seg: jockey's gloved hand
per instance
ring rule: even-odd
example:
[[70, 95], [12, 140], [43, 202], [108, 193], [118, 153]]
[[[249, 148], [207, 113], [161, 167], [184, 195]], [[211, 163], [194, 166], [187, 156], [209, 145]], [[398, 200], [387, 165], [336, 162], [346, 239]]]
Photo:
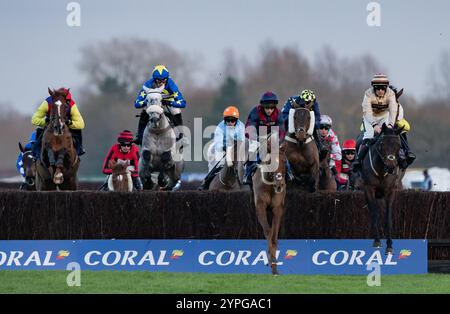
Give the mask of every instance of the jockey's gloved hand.
[[65, 124], [69, 126], [70, 125], [72, 125], [72, 121], [73, 120], [69, 119], [65, 121]]

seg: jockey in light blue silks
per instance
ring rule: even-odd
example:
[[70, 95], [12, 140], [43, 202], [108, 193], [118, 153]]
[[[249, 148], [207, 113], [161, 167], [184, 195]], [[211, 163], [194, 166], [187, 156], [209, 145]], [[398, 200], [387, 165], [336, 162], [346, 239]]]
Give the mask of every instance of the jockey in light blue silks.
[[[17, 170], [20, 175], [25, 178], [25, 171], [23, 167], [23, 152], [19, 152], [19, 154], [17, 158], [16, 165]], [[33, 131], [31, 135], [30, 136], [28, 143], [24, 146], [25, 151], [31, 151], [32, 149], [33, 144], [36, 142], [36, 131]]]
[[[163, 99], [164, 111], [165, 114], [175, 127], [183, 125], [181, 112], [180, 108], [186, 108], [186, 102], [174, 81], [169, 76], [169, 72], [164, 65], [157, 65], [152, 72], [152, 78], [144, 83], [138, 94], [134, 104], [137, 109], [143, 108], [140, 117], [137, 134], [134, 142], [140, 146], [142, 143], [142, 138], [144, 131], [149, 119], [149, 117], [145, 109], [147, 102], [145, 89], [151, 89], [164, 87], [161, 93], [173, 96], [173, 97]], [[183, 137], [183, 133], [179, 132], [178, 140]]]
[[213, 142], [208, 150], [208, 173], [199, 188], [199, 190], [207, 190], [215, 175], [222, 169], [224, 162], [224, 158], [227, 147], [231, 147], [234, 145], [234, 141], [245, 141], [245, 126], [242, 121], [239, 120], [239, 110], [234, 106], [228, 106], [223, 113], [223, 120], [218, 125], [215, 130]]

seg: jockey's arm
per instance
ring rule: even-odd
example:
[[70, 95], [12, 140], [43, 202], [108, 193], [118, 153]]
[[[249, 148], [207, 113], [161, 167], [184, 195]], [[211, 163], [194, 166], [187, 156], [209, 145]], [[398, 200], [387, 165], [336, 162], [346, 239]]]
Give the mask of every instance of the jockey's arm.
[[392, 91], [391, 91], [388, 96], [389, 106], [389, 126], [393, 127], [395, 125], [396, 121], [397, 118], [398, 120], [397, 114], [399, 110], [399, 105], [396, 100], [395, 95], [396, 94]]
[[109, 162], [112, 158], [114, 154], [114, 146], [116, 145], [113, 145], [108, 152], [104, 160], [102, 168], [104, 174], [112, 174], [112, 170], [113, 169], [109, 168]]
[[364, 98], [362, 104], [363, 113], [363, 117], [373, 126], [377, 123], [376, 122], [373, 116], [373, 112], [371, 103], [370, 102], [370, 96], [366, 93], [365, 92]]
[[291, 103], [291, 99], [288, 99], [285, 103], [282, 109], [282, 115], [283, 121], [284, 121], [288, 120], [289, 114], [289, 110], [292, 108]]
[[185, 108], [186, 106], [186, 102], [182, 94], [179, 90], [176, 84], [169, 78], [167, 88], [171, 94], [172, 94], [174, 99], [173, 100], [170, 104], [170, 106], [177, 108]]
[[19, 154], [17, 158], [16, 165], [17, 170], [24, 178], [25, 176], [25, 174], [23, 166], [23, 156], [22, 152], [19, 152]]
[[318, 101], [314, 100], [313, 109], [315, 116], [315, 128], [317, 131], [320, 127], [320, 113]]
[[143, 108], [145, 107], [147, 103], [146, 100], [146, 96], [147, 96], [143, 88], [142, 87], [138, 94], [136, 98], [134, 106], [138, 109]]
[[139, 151], [138, 147], [134, 146], [133, 160], [134, 166], [134, 170], [132, 171], [131, 172], [133, 176], [138, 176], [138, 172], [139, 156]]
[[214, 141], [213, 139], [214, 151], [217, 152], [223, 152], [224, 134], [225, 136], [224, 132], [221, 127], [221, 124], [219, 124], [216, 128], [214, 134]]
[[279, 128], [279, 138], [280, 142], [284, 140], [286, 132], [285, 130], [284, 123], [283, 119], [281, 114], [278, 115], [277, 125]]
[[71, 118], [72, 123], [69, 126], [70, 129], [79, 130], [80, 130], [84, 129], [85, 125], [84, 120], [81, 115], [75, 103], [71, 108], [70, 112]]
[[46, 118], [45, 120], [48, 110], [48, 105], [47, 101], [44, 100], [33, 115], [31, 121], [33, 125], [38, 127], [42, 127], [42, 128], [46, 126]]

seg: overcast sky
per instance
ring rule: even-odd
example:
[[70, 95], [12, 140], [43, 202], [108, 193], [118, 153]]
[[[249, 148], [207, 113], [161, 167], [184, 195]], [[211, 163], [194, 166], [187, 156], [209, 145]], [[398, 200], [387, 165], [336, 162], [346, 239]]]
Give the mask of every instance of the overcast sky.
[[442, 0], [419, 1], [403, 0], [377, 1], [381, 7], [381, 27], [368, 27], [366, 20], [368, 13], [366, 6], [371, 1], [355, 0], [344, 1], [254, 0], [200, 0], [166, 1], [131, 0], [126, 1], [82, 0], [77, 1], [81, 6], [81, 27], [68, 27], [66, 23], [68, 1], [46, 0], [0, 0], [0, 103], [11, 104], [22, 112], [31, 114], [46, 95], [47, 87], [71, 86], [75, 94], [85, 79], [76, 68], [80, 58], [79, 48], [85, 44], [112, 38], [136, 36], [150, 40], [155, 39], [165, 41], [177, 50], [200, 55], [205, 69], [209, 71], [219, 68], [225, 49], [230, 48], [250, 59], [257, 57], [262, 43], [270, 41], [276, 46], [295, 46], [310, 59], [325, 45], [332, 47], [341, 57], [351, 57], [370, 52], [384, 66], [395, 85], [404, 87], [407, 92], [417, 97], [426, 96], [429, 67], [436, 63], [441, 51], [445, 49], [450, 50], [450, 1]]

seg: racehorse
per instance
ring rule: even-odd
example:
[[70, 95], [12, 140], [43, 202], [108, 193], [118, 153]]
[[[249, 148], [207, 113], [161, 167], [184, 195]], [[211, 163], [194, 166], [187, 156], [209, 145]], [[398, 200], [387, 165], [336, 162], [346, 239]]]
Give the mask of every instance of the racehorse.
[[109, 160], [109, 166], [112, 170], [112, 174], [109, 176], [108, 183], [108, 188], [110, 191], [125, 192], [133, 192], [133, 185], [130, 168], [130, 161], [128, 160], [124, 160], [118, 159], [117, 161], [113, 160]]
[[52, 100], [52, 104], [49, 108], [49, 121], [42, 135], [42, 146], [40, 159], [36, 163], [36, 187], [37, 191], [46, 190], [77, 190], [77, 173], [80, 161], [74, 146], [72, 135], [66, 123], [68, 119], [70, 108], [66, 101], [64, 94], [49, 88], [48, 90]]
[[385, 226], [385, 230], [387, 241], [386, 254], [393, 254], [393, 243], [391, 234], [392, 226], [392, 208], [396, 192], [396, 188], [400, 174], [398, 162], [398, 156], [400, 148], [400, 139], [399, 134], [402, 130], [389, 128], [383, 124], [381, 133], [374, 139], [365, 157], [362, 162], [361, 177], [364, 183], [363, 188], [365, 196], [370, 212], [372, 234], [374, 238], [373, 246], [378, 248], [381, 247], [379, 224], [380, 211], [386, 209]]
[[285, 138], [286, 144], [286, 156], [291, 166], [294, 177], [294, 185], [298, 186], [311, 192], [317, 191], [319, 182], [319, 155], [313, 134], [315, 118], [313, 111], [309, 111], [312, 104], [305, 108], [291, 109], [289, 113], [289, 122], [288, 133]]
[[327, 141], [323, 141], [326, 148], [327, 152], [326, 156], [319, 162], [319, 188], [320, 190], [331, 191], [336, 191], [337, 189], [337, 184], [335, 176], [332, 173], [329, 165], [330, 165], [331, 156], [330, 151], [331, 153], [331, 143]]
[[243, 171], [243, 158], [239, 158], [246, 152], [241, 150], [245, 148], [245, 142], [241, 141], [234, 141], [234, 145], [231, 147], [227, 147], [225, 155], [225, 162], [221, 170], [219, 171], [211, 182], [208, 190], [215, 190], [236, 191], [241, 190], [244, 186], [242, 185]]
[[147, 95], [152, 98], [146, 111], [149, 116], [149, 121], [144, 131], [142, 146], [142, 153], [139, 160], [139, 175], [143, 183], [143, 189], [173, 190], [180, 179], [184, 166], [182, 155], [177, 149], [176, 144], [176, 137], [174, 129], [171, 127], [161, 105], [161, 93], [152, 93]]
[[35, 157], [34, 157], [31, 149], [27, 150], [23, 147], [21, 143], [19, 141], [19, 148], [22, 153], [22, 160], [25, 177], [25, 182], [21, 185], [20, 189], [22, 190], [35, 191], [36, 189], [35, 183], [36, 169], [35, 161], [36, 161]]
[[[264, 142], [267, 143], [267, 152], [265, 155], [260, 152], [262, 161], [258, 166], [256, 171], [252, 178], [254, 199], [256, 210], [257, 218], [263, 229], [264, 236], [268, 242], [268, 248], [272, 274], [278, 275], [276, 253], [278, 246], [278, 237], [284, 211], [284, 204], [286, 193], [285, 170], [285, 144], [279, 145], [279, 151], [272, 151], [271, 146], [271, 140], [269, 139]], [[272, 220], [270, 226], [268, 220], [268, 210], [272, 210]], [[278, 137], [278, 134], [272, 135]]]

